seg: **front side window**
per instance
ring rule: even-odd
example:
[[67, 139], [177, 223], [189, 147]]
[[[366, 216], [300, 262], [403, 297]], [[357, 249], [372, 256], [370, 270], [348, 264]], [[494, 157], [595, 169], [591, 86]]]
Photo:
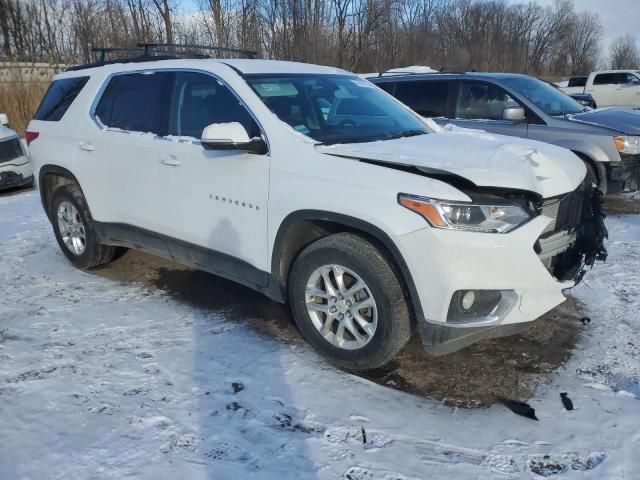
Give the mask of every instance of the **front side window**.
[[177, 72], [174, 77], [172, 91], [169, 119], [169, 135], [186, 136], [200, 139], [204, 128], [211, 124], [222, 123], [238, 122], [244, 126], [250, 138], [260, 136], [260, 129], [247, 110], [227, 87], [211, 76], [205, 74], [190, 72]]
[[78, 95], [89, 79], [88, 75], [81, 77], [77, 77], [55, 80], [51, 83], [43, 99], [34, 116], [34, 120], [49, 121], [59, 121]]
[[444, 117], [446, 112], [450, 81], [402, 81], [397, 83], [395, 95], [398, 99], [407, 105], [413, 110], [422, 116], [427, 117]]
[[623, 73], [625, 74], [621, 74], [623, 78], [622, 78], [620, 83], [628, 85], [631, 85], [640, 84], [640, 78], [630, 73]]
[[420, 119], [368, 81], [351, 75], [319, 75], [309, 74], [277, 75], [261, 75], [247, 75], [246, 80], [266, 106], [281, 120], [300, 133], [324, 144], [366, 142], [428, 133], [426, 127]]
[[559, 116], [578, 113], [584, 111], [585, 107], [563, 92], [549, 84], [536, 78], [524, 76], [516, 76], [503, 79], [502, 82], [513, 91], [534, 104], [547, 115], [552, 116]]
[[166, 100], [169, 92], [170, 82], [172, 76], [171, 72], [144, 72], [118, 75], [111, 79], [98, 104], [95, 111], [95, 118], [104, 125], [111, 128], [134, 132], [153, 133], [157, 135], [164, 135], [166, 131], [166, 126], [164, 121]]
[[456, 118], [463, 119], [473, 119], [502, 120], [504, 109], [510, 107], [516, 107], [520, 105], [507, 93], [502, 89], [494, 85], [476, 82], [462, 82], [460, 87], [456, 110]]

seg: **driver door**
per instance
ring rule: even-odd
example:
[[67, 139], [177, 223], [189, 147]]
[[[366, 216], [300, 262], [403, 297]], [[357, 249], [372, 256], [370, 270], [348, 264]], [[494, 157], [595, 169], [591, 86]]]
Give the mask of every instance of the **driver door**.
[[479, 129], [498, 134], [522, 137], [527, 137], [527, 127], [525, 122], [517, 123], [503, 119], [503, 110], [508, 107], [521, 106], [508, 93], [499, 87], [485, 82], [473, 81], [460, 81], [455, 107], [453, 123], [461, 127], [473, 129]]
[[250, 137], [263, 135], [256, 121], [231, 89], [211, 74], [191, 71], [176, 71], [171, 87], [168, 126], [169, 135], [163, 139], [159, 161], [162, 166], [159, 182], [162, 194], [158, 201], [164, 213], [163, 234], [243, 261], [263, 271], [271, 270], [267, 264], [267, 220], [270, 156], [234, 150], [207, 150], [200, 143], [202, 132], [209, 124], [238, 122], [243, 125]]
[[618, 83], [616, 84], [615, 101], [616, 105], [623, 106], [640, 106], [640, 78], [632, 73], [620, 73]]

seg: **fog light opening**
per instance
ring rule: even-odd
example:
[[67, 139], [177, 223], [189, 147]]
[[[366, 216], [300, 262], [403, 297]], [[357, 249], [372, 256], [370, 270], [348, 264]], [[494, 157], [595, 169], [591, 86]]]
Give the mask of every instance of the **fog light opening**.
[[461, 303], [463, 310], [467, 311], [471, 309], [473, 306], [475, 302], [476, 298], [475, 292], [472, 290], [468, 290], [470, 291], [465, 292], [462, 297]]

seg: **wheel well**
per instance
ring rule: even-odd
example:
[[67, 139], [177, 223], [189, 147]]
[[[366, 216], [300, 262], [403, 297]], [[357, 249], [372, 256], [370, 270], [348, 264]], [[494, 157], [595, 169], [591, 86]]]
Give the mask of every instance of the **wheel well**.
[[572, 150], [572, 152], [593, 168], [593, 170], [597, 178], [598, 185], [602, 188], [603, 184], [606, 184], [607, 180], [606, 175], [606, 167], [602, 164], [596, 161], [588, 155], [578, 151]]
[[[278, 286], [285, 299], [286, 297], [288, 276], [295, 259], [306, 247], [319, 239], [336, 233], [347, 232], [358, 234], [382, 251], [387, 257], [399, 280], [405, 294], [409, 301], [413, 320], [424, 318], [416, 289], [406, 263], [389, 237], [376, 227], [350, 217], [333, 219], [317, 218], [298, 219], [294, 221], [284, 221], [275, 239], [272, 261], [272, 274], [278, 282]], [[343, 217], [337, 213], [335, 217]]]
[[48, 216], [50, 216], [50, 211], [49, 207], [54, 191], [61, 186], [70, 184], [79, 185], [73, 175], [64, 171], [50, 171], [48, 172], [41, 173], [41, 177], [39, 182], [39, 186], [42, 204]]

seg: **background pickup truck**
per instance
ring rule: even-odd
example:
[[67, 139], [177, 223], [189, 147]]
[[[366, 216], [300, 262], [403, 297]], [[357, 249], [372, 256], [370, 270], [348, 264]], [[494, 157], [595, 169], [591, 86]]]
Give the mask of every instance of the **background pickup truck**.
[[561, 90], [570, 95], [583, 93], [590, 94], [595, 100], [598, 107], [613, 106], [631, 106], [640, 107], [640, 71], [632, 70], [611, 70], [593, 72], [587, 76], [579, 76], [570, 78], [566, 87], [561, 87]]

